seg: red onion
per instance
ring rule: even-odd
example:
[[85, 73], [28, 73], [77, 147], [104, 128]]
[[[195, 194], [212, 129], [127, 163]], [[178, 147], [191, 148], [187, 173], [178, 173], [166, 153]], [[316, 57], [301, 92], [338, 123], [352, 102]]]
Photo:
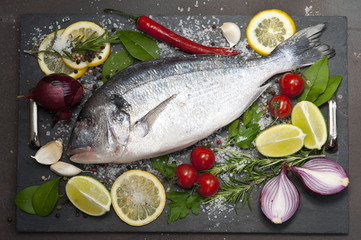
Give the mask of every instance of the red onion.
[[317, 194], [324, 195], [330, 195], [335, 194], [341, 191], [347, 187], [349, 183], [349, 179], [344, 169], [337, 163], [331, 160], [321, 158], [319, 159], [314, 159], [310, 160], [300, 167], [293, 166], [289, 168], [293, 173], [299, 177], [303, 184], [306, 189]]
[[260, 197], [260, 203], [261, 209], [264, 215], [274, 223], [280, 224], [286, 221], [292, 217], [298, 208], [300, 199], [300, 196], [298, 191], [294, 184], [289, 179], [286, 172], [285, 167], [282, 167], [281, 172], [276, 176], [267, 182], [264, 186], [261, 192]]
[[53, 113], [53, 119], [55, 122], [59, 120], [63, 120], [71, 118], [72, 114], [66, 111], [73, 106], [81, 100], [83, 93], [83, 89], [81, 84], [71, 77], [66, 74], [57, 73], [55, 74], [51, 74], [46, 76], [41, 79], [31, 93], [24, 97], [27, 99], [32, 99], [39, 105], [45, 109]]

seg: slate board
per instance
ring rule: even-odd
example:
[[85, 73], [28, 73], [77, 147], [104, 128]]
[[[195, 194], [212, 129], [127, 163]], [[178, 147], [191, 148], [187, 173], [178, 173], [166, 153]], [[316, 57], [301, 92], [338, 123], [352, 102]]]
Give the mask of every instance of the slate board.
[[[300, 206], [294, 217], [282, 225], [274, 225], [262, 215], [258, 202], [259, 190], [254, 190], [251, 196], [253, 210], [238, 207], [238, 216], [231, 206], [213, 213], [202, 208], [199, 216], [190, 215], [185, 219], [167, 225], [168, 206], [157, 220], [143, 227], [131, 227], [124, 223], [118, 218], [113, 210], [101, 217], [77, 217], [75, 209], [71, 204], [64, 203], [65, 196], [58, 202], [62, 207], [61, 211], [55, 210], [47, 217], [40, 217], [27, 214], [17, 209], [17, 219], [16, 224], [18, 232], [203, 232], [256, 233], [328, 233], [347, 234], [349, 222], [348, 197], [348, 189], [334, 196], [325, 197], [313, 196], [306, 192], [296, 180], [301, 197]], [[58, 26], [63, 29], [71, 23], [81, 20], [88, 20], [100, 23], [110, 29], [114, 26], [129, 30], [135, 30], [134, 23], [122, 17], [114, 15], [23, 15], [21, 26], [20, 73], [19, 94], [27, 94], [44, 75], [40, 70], [35, 58], [22, 52], [32, 48], [33, 40], [39, 45], [39, 33], [44, 36], [54, 30], [50, 26]], [[347, 17], [302, 17], [294, 16], [294, 20], [298, 30], [318, 23], [327, 22], [328, 26], [322, 37], [322, 41], [334, 47], [337, 55], [329, 61], [330, 75], [340, 75], [344, 78], [337, 92], [337, 119], [339, 138], [339, 149], [337, 153], [329, 154], [328, 158], [337, 161], [348, 171], [348, 137], [347, 50]], [[29, 157], [36, 152], [28, 146], [29, 130], [29, 103], [24, 100], [19, 100], [19, 107], [17, 183], [18, 191], [30, 185], [38, 185], [42, 183], [41, 176], [51, 179], [56, 177], [47, 166], [41, 166]], [[196, 33], [193, 39], [200, 42], [207, 36], [207, 40], [202, 43], [209, 44], [213, 41], [227, 46], [219, 31], [209, 31], [213, 24], [220, 26], [223, 22], [230, 21], [242, 26], [242, 39], [244, 40], [246, 26], [251, 16], [152, 16], [158, 22], [176, 31], [185, 32], [184, 28], [193, 29]], [[63, 124], [56, 125], [52, 130], [50, 126], [51, 120], [50, 114], [39, 108], [39, 120], [40, 140], [44, 144], [58, 137], [63, 137], [66, 144], [69, 133], [63, 129]], [[142, 164], [150, 163], [146, 160], [132, 164], [132, 168], [142, 168]], [[327, 103], [321, 109], [327, 119]], [[180, 54], [171, 47], [164, 48], [174, 54]], [[64, 181], [60, 186], [60, 194], [64, 193]], [[64, 155], [62, 161], [70, 161]], [[74, 108], [74, 113], [80, 110]], [[162, 55], [169, 55], [166, 51]], [[68, 123], [73, 124], [74, 119]], [[56, 217], [57, 212], [61, 217]], [[92, 173], [83, 173], [88, 175]]]

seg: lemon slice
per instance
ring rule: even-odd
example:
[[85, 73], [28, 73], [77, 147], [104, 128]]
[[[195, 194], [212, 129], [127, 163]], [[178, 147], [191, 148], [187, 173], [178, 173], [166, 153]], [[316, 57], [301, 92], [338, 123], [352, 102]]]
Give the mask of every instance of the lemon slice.
[[[66, 38], [68, 42], [73, 40], [78, 37], [86, 39], [94, 33], [96, 34], [93, 36], [100, 36], [106, 31], [95, 23], [87, 21], [79, 21], [70, 25], [64, 30], [62, 35]], [[67, 58], [62, 58], [65, 64], [71, 68], [76, 69], [82, 69], [86, 67], [90, 67], [100, 65], [106, 60], [109, 55], [110, 51], [110, 43], [105, 43], [104, 48], [101, 52], [96, 54], [94, 58], [90, 61], [86, 60], [82, 61], [73, 61]]]
[[111, 189], [111, 193], [112, 205], [119, 218], [128, 224], [134, 226], [142, 226], [148, 224], [156, 219], [162, 212], [164, 208], [166, 200], [165, 190], [162, 184], [153, 174], [140, 170], [130, 170], [119, 176], [115, 181]]
[[281, 157], [290, 155], [297, 152], [303, 147], [305, 135], [300, 128], [290, 124], [280, 124], [269, 128], [260, 133], [257, 137], [255, 141], [256, 148], [262, 155], [270, 157]]
[[72, 204], [82, 211], [89, 215], [94, 216], [99, 216], [103, 215], [110, 210], [111, 200], [109, 192], [104, 185], [97, 180], [91, 177], [87, 176], [82, 176], [78, 175], [71, 178], [66, 184], [65, 189], [67, 195]]
[[292, 19], [284, 12], [280, 10], [275, 9], [268, 10], [262, 11], [255, 15], [250, 21], [247, 27], [246, 31], [246, 35], [249, 45], [258, 53], [264, 56], [272, 52], [277, 45], [292, 36], [296, 31], [295, 25]]
[[304, 147], [311, 149], [320, 149], [325, 143], [327, 139], [327, 129], [326, 122], [321, 112], [317, 106], [311, 102], [307, 101], [301, 101], [295, 105], [293, 109], [291, 114], [291, 118], [292, 124], [302, 129], [303, 132], [307, 135], [304, 142]]
[[[86, 72], [87, 68], [87, 67], [77, 70], [70, 68], [63, 62], [61, 57], [55, 54], [43, 52], [38, 53], [38, 62], [39, 66], [43, 72], [47, 75], [54, 73], [64, 73], [76, 79], [80, 77]], [[54, 40], [55, 32], [49, 34], [41, 43], [39, 47], [39, 51], [48, 51], [52, 50], [52, 45]], [[57, 38], [60, 38], [61, 34], [62, 34], [63, 30], [59, 30], [57, 33]]]

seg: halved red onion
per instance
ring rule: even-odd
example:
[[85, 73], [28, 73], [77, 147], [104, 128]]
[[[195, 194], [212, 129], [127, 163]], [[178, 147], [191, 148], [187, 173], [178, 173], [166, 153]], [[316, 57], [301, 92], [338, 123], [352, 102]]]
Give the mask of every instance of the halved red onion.
[[59, 120], [66, 120], [71, 118], [72, 113], [67, 111], [80, 101], [83, 95], [83, 88], [81, 84], [71, 77], [66, 74], [60, 73], [56, 73], [45, 76], [41, 79], [31, 93], [26, 96], [18, 96], [20, 97], [24, 97], [27, 99], [33, 99], [39, 105], [53, 114], [53, 125]]
[[349, 183], [349, 179], [345, 171], [339, 164], [334, 161], [328, 159], [322, 158], [310, 160], [303, 165], [299, 167], [294, 166], [290, 167], [291, 171], [300, 178], [305, 188], [314, 193], [322, 195], [330, 195], [335, 194], [341, 191], [347, 187]]
[[286, 221], [292, 217], [298, 208], [300, 199], [300, 196], [298, 191], [294, 184], [289, 179], [286, 172], [285, 167], [282, 167], [281, 172], [276, 176], [267, 182], [264, 186], [261, 192], [260, 197], [260, 204], [263, 214], [275, 224], [280, 224]]

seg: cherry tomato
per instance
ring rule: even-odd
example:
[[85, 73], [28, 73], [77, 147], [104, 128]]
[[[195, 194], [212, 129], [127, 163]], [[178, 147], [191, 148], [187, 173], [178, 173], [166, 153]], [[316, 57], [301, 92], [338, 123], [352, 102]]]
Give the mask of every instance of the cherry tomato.
[[192, 151], [190, 156], [192, 165], [198, 170], [206, 170], [212, 167], [215, 161], [215, 156], [212, 150], [209, 149], [201, 146], [196, 146]]
[[285, 95], [289, 97], [294, 97], [300, 94], [302, 91], [304, 87], [304, 81], [302, 77], [296, 74], [292, 73], [284, 73], [280, 79], [279, 84], [280, 89], [284, 95]]
[[200, 185], [200, 188], [198, 189], [198, 193], [203, 196], [205, 197], [209, 197], [213, 195], [218, 192], [219, 186], [219, 181], [217, 178], [217, 177], [210, 173], [204, 173], [199, 176], [197, 181]]
[[197, 172], [195, 168], [192, 165], [188, 164], [182, 164], [176, 167], [175, 174], [178, 178], [177, 183], [180, 187], [185, 188], [191, 188], [197, 180]]
[[[269, 102], [268, 106], [270, 113], [273, 117], [284, 118], [288, 116], [291, 112], [292, 108], [292, 104], [291, 101], [287, 96], [280, 94], [280, 95], [273, 96]], [[276, 115], [276, 111], [274, 110], [277, 110], [277, 117]]]

